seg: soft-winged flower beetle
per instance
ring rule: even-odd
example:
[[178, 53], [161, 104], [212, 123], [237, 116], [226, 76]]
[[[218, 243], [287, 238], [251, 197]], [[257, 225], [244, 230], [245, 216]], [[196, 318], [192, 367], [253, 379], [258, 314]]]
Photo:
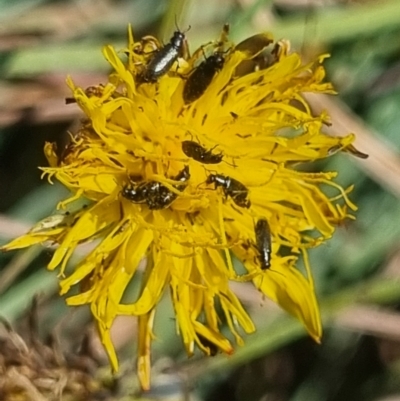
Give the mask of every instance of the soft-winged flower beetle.
[[[226, 54], [230, 52], [231, 48], [225, 51], [223, 50], [226, 45], [230, 43], [228, 42], [229, 30], [229, 24], [224, 24], [219, 40], [216, 42], [211, 42], [201, 47], [200, 49], [203, 55], [204, 59], [200, 64], [193, 68], [185, 84], [183, 91], [183, 100], [186, 105], [191, 103], [199, 98], [206, 90], [215, 76], [224, 66]], [[209, 45], [213, 45], [214, 51], [207, 57], [203, 49]], [[193, 56], [193, 58], [197, 59], [198, 49]]]
[[260, 218], [257, 222], [255, 226], [255, 230], [256, 246], [258, 253], [258, 259], [260, 263], [262, 270], [266, 270], [270, 268], [271, 264], [271, 234], [270, 227], [268, 221], [264, 218]]
[[151, 181], [149, 184], [151, 185], [151, 189], [148, 193], [148, 196], [146, 202], [150, 210], [157, 210], [166, 208], [171, 205], [172, 202], [177, 198], [177, 194], [173, 193], [166, 187], [159, 182]]
[[217, 72], [221, 70], [224, 64], [225, 60], [224, 52], [217, 52], [208, 57], [204, 56], [205, 60], [198, 65], [189, 76], [185, 84], [183, 91], [183, 100], [185, 104], [191, 103], [199, 98], [206, 90], [212, 81]]
[[217, 164], [221, 162], [223, 158], [223, 153], [212, 153], [213, 148], [208, 150], [206, 149], [198, 143], [190, 140], [182, 141], [181, 147], [182, 145], [182, 150], [185, 155], [195, 160], [204, 164]]
[[230, 196], [236, 205], [242, 207], [249, 208], [251, 204], [250, 200], [248, 198], [248, 191], [247, 187], [240, 182], [228, 176], [220, 174], [211, 174], [207, 177], [206, 184], [214, 184], [216, 188], [221, 187], [226, 197]]
[[143, 183], [136, 186], [134, 186], [131, 184], [127, 184], [123, 187], [121, 191], [121, 195], [125, 198], [134, 203], [146, 203], [147, 193], [147, 189], [145, 186], [146, 183]]
[[161, 77], [167, 73], [171, 68], [174, 63], [178, 58], [181, 54], [184, 47], [185, 39], [185, 33], [190, 29], [190, 25], [186, 31], [182, 32], [179, 29], [175, 31], [169, 43], [157, 50], [147, 65], [144, 71], [140, 76], [140, 80], [144, 82], [151, 83], [155, 83]]
[[[147, 181], [134, 186], [130, 184], [126, 185], [122, 188], [121, 195], [133, 203], [141, 204], [142, 203], [146, 203], [150, 210], [157, 210], [167, 208], [176, 199], [178, 195], [170, 190], [164, 185], [157, 181]], [[186, 184], [190, 177], [189, 167], [185, 166], [173, 179], [174, 181], [183, 182], [175, 186], [175, 188], [182, 192], [185, 188]]]

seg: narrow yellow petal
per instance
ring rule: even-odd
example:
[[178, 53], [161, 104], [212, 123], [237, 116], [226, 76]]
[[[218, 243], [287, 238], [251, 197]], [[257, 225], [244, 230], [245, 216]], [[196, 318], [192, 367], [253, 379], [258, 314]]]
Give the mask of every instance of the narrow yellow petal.
[[147, 313], [139, 317], [138, 320], [139, 325], [138, 326], [138, 348], [137, 367], [139, 380], [142, 388], [145, 391], [150, 389], [151, 367], [151, 350], [150, 346], [151, 344], [153, 321], [154, 323], [155, 310], [152, 310]]

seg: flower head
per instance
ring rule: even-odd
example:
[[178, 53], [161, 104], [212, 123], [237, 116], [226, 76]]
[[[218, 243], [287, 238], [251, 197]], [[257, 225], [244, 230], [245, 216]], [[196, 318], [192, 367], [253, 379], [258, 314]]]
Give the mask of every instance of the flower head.
[[[143, 388], [149, 387], [152, 328], [157, 304], [165, 290], [169, 289], [176, 317], [178, 331], [188, 354], [193, 354], [195, 345], [206, 354], [213, 354], [216, 349], [228, 354], [234, 352], [231, 340], [221, 333], [221, 310], [237, 344], [242, 342], [239, 330], [250, 333], [255, 330], [253, 322], [230, 287], [232, 281], [252, 281], [260, 291], [302, 322], [311, 336], [319, 342], [322, 331], [307, 255], [308, 250], [321, 244], [332, 236], [337, 224], [349, 217], [348, 211], [357, 209], [346, 196], [349, 191], [334, 183], [335, 172], [299, 172], [293, 166], [328, 157], [341, 150], [356, 152], [352, 144], [355, 136], [331, 137], [321, 132], [328, 119], [326, 114], [313, 116], [303, 92], [334, 93], [331, 84], [323, 82], [325, 74], [322, 63], [326, 56], [304, 65], [297, 53], [290, 54], [288, 44], [282, 41], [274, 44], [270, 34], [256, 35], [235, 46], [227, 39], [225, 31], [220, 39], [203, 46], [190, 56], [182, 54], [183, 44], [172, 42], [163, 48], [155, 38], [147, 37], [135, 42], [129, 29], [129, 46], [124, 52], [128, 59], [125, 63], [111, 46], [104, 46], [103, 54], [113, 68], [107, 83], [83, 90], [67, 79], [75, 100], [86, 116], [86, 120], [61, 155], [57, 155], [54, 144], [46, 144], [45, 150], [50, 166], [42, 169], [49, 179], [54, 177], [72, 191], [73, 196], [60, 204], [60, 208], [81, 197], [88, 199], [90, 204], [73, 212], [59, 214], [39, 223], [26, 235], [6, 245], [3, 249], [14, 249], [48, 241], [60, 244], [47, 268], [60, 268], [62, 295], [80, 283], [80, 292], [66, 299], [69, 305], [89, 304], [114, 371], [118, 369], [118, 361], [110, 336], [110, 328], [116, 315], [135, 315], [139, 320], [138, 371]], [[94, 239], [100, 242], [65, 278], [66, 265], [77, 245]], [[141, 280], [141, 291], [137, 300], [129, 302], [122, 299], [126, 288], [134, 279]], [[301, 254], [304, 258], [307, 272], [305, 276], [295, 267]], [[338, 193], [332, 199], [323, 192], [328, 186]], [[146, 257], [145, 274], [138, 274], [139, 263]], [[239, 273], [233, 256], [243, 264], [246, 273]]]

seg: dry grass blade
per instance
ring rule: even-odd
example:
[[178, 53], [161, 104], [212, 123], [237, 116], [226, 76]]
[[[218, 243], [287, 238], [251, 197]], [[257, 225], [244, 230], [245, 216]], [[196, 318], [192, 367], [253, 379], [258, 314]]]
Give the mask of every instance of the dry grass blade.
[[26, 233], [31, 227], [30, 223], [26, 223], [4, 216], [6, 215], [0, 215], [0, 237], [6, 240], [10, 240]]
[[4, 293], [12, 284], [15, 280], [29, 265], [40, 253], [42, 250], [38, 247], [33, 247], [28, 249], [23, 252], [17, 254], [5, 268], [1, 271], [0, 276], [0, 294]]
[[[13, 35], [24, 35], [26, 39], [29, 39], [29, 44], [40, 44], [40, 38], [37, 33], [50, 35], [57, 40], [63, 40], [80, 35], [86, 32], [96, 23], [107, 18], [114, 11], [108, 0], [87, 0], [83, 2], [68, 2], [62, 3], [58, 2], [51, 4], [44, 4], [34, 8], [28, 13], [23, 13], [15, 18], [11, 18], [3, 21], [0, 30], [1, 41], [4, 47], [8, 37], [12, 40]], [[26, 37], [26, 34], [31, 32], [36, 34]], [[45, 25], [42, 21], [46, 21]]]
[[355, 306], [349, 308], [342, 312], [336, 320], [337, 324], [352, 330], [373, 335], [379, 337], [400, 341], [400, 314], [396, 312], [392, 312], [384, 309], [371, 306]]
[[400, 278], [400, 249], [397, 249], [394, 253], [390, 258], [390, 259], [386, 265], [384, 270], [383, 273], [386, 277]]

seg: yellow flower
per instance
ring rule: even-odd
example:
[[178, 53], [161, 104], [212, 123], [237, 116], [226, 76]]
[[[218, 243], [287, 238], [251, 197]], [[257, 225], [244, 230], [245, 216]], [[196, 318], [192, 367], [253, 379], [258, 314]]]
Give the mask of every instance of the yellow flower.
[[[5, 251], [48, 241], [59, 244], [48, 267], [60, 269], [62, 295], [80, 283], [78, 294], [66, 298], [69, 305], [89, 304], [113, 369], [118, 370], [118, 361], [110, 336], [111, 325], [117, 315], [135, 315], [139, 322], [138, 351], [138, 373], [143, 388], [150, 388], [150, 352], [153, 322], [157, 305], [165, 290], [169, 289], [176, 317], [177, 327], [188, 355], [193, 354], [195, 345], [208, 356], [218, 350], [228, 354], [234, 352], [231, 340], [221, 333], [221, 311], [237, 344], [242, 344], [239, 329], [249, 334], [255, 330], [253, 322], [229, 286], [231, 281], [252, 281], [260, 291], [302, 322], [310, 335], [318, 342], [322, 333], [320, 317], [307, 256], [308, 249], [319, 245], [332, 236], [336, 225], [348, 217], [348, 209], [357, 210], [347, 197], [348, 191], [333, 182], [336, 172], [309, 173], [296, 171], [293, 166], [328, 157], [341, 150], [357, 153], [352, 144], [355, 136], [331, 137], [321, 131], [328, 122], [327, 114], [313, 116], [302, 92], [335, 93], [330, 83], [324, 83], [323, 57], [304, 65], [297, 53], [290, 54], [287, 42], [279, 42], [270, 50], [272, 38], [269, 34], [259, 34], [235, 46], [228, 41], [224, 32], [219, 41], [212, 42], [199, 49], [190, 57], [178, 57], [182, 42], [162, 49], [155, 38], [147, 37], [136, 43], [129, 29], [129, 46], [124, 51], [127, 62], [110, 46], [104, 46], [103, 54], [113, 68], [107, 84], [83, 90], [67, 79], [75, 100], [86, 116], [81, 128], [61, 155], [57, 155], [54, 144], [45, 144], [45, 150], [50, 166], [42, 169], [50, 180], [54, 177], [72, 191], [73, 196], [60, 204], [59, 209], [82, 197], [90, 201], [88, 206], [52, 216], [36, 225], [29, 233], [4, 246]], [[94, 249], [65, 277], [66, 266], [77, 245], [94, 239], [98, 241]], [[137, 301], [123, 301], [124, 291], [133, 280], [141, 280], [141, 291]], [[171, 64], [156, 76], [152, 75], [166, 55], [174, 53]], [[307, 267], [305, 276], [295, 267], [301, 254]], [[232, 259], [233, 255], [242, 262], [246, 272], [241, 274]], [[144, 275], [138, 274], [138, 266], [143, 258], [147, 260]], [[338, 193], [331, 199], [322, 190], [332, 187]]]

